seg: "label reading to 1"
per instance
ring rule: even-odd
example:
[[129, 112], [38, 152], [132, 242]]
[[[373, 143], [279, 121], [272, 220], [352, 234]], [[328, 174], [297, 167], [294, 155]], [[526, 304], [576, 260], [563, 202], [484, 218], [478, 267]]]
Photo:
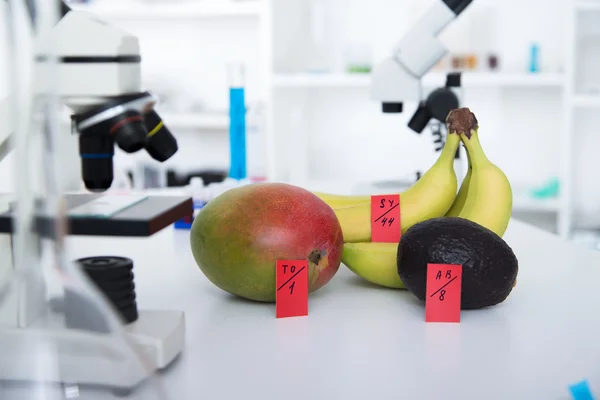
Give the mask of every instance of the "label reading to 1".
[[276, 314], [277, 318], [281, 318], [297, 316], [304, 316], [308, 314], [308, 264], [306, 260], [283, 260], [276, 263]]
[[[294, 287], [296, 282], [294, 281], [293, 280], [289, 286], [290, 294], [291, 296], [293, 293]], [[296, 269], [296, 268], [293, 264], [290, 268], [289, 272], [293, 274], [295, 273]], [[285, 275], [287, 272], [288, 265], [283, 265], [284, 273]]]

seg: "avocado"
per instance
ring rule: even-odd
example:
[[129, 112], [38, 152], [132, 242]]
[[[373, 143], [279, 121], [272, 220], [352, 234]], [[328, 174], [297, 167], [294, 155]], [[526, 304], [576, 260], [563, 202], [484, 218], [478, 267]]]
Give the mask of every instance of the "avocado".
[[518, 269], [518, 260], [510, 247], [500, 236], [488, 229], [474, 222], [458, 217], [441, 217], [427, 220], [413, 226], [404, 233], [398, 246], [397, 261], [398, 273], [406, 288], [421, 301], [425, 301], [427, 268], [428, 263], [445, 264], [458, 264], [462, 266], [461, 309], [477, 309], [497, 305], [506, 299], [516, 284]]

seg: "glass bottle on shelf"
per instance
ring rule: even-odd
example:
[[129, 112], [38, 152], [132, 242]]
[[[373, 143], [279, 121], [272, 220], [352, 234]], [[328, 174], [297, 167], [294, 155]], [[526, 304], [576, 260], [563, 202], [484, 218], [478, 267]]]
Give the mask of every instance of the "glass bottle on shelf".
[[309, 73], [324, 73], [331, 72], [331, 68], [329, 56], [328, 50], [327, 52], [325, 26], [326, 28], [326, 7], [322, 0], [308, 0], [306, 4], [308, 8], [308, 23], [309, 25], [307, 67]]
[[265, 134], [265, 107], [264, 103], [257, 101], [254, 105], [249, 107], [247, 117], [248, 128], [247, 135], [247, 153], [248, 177], [251, 182], [266, 181], [267, 173], [267, 160]]

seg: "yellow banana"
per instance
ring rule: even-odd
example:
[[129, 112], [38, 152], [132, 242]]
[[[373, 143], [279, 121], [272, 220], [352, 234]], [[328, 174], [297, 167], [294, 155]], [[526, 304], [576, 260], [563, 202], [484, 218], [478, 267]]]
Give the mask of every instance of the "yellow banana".
[[326, 203], [333, 209], [342, 208], [368, 203], [370, 203], [370, 196], [355, 196], [339, 195], [320, 192], [312, 192], [314, 194]]
[[468, 167], [468, 171], [463, 181], [456, 197], [450, 209], [445, 215], [455, 217], [459, 215], [463, 208], [467, 198], [471, 179], [472, 172], [472, 168], [469, 154], [467, 151]]
[[458, 216], [472, 221], [486, 227], [501, 237], [503, 236], [508, 226], [511, 217], [513, 200], [512, 190], [509, 180], [501, 170], [487, 158], [479, 140], [479, 127], [475, 117], [467, 107], [456, 111], [464, 121], [469, 118], [473, 121], [470, 128], [457, 131], [468, 152], [472, 166], [472, 172], [467, 197], [463, 207]]
[[[431, 218], [444, 216], [453, 204], [457, 191], [457, 180], [453, 165], [456, 152], [461, 138], [455, 134], [449, 134], [443, 150], [435, 164], [409, 189], [400, 195], [401, 230], [403, 233], [414, 224]], [[371, 242], [371, 208], [370, 201], [364, 204], [335, 209], [334, 210], [341, 225], [345, 242]]]
[[385, 287], [399, 289], [404, 289], [405, 287], [398, 274], [397, 261], [397, 255], [398, 243], [367, 243], [345, 243], [343, 248], [342, 263], [357, 275], [370, 282]]

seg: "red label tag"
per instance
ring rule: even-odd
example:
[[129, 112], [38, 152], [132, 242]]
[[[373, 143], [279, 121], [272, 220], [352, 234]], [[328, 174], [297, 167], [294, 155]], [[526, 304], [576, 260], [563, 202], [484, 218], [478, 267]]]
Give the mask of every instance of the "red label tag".
[[394, 195], [387, 195], [371, 196], [371, 218], [372, 242], [399, 243], [401, 238], [400, 194]]
[[308, 275], [307, 260], [278, 260], [276, 264], [276, 318], [281, 318], [301, 316], [308, 316]]
[[427, 272], [426, 291], [426, 322], [460, 322], [461, 300], [462, 265], [442, 264], [428, 264]]

